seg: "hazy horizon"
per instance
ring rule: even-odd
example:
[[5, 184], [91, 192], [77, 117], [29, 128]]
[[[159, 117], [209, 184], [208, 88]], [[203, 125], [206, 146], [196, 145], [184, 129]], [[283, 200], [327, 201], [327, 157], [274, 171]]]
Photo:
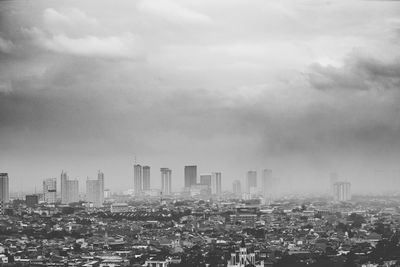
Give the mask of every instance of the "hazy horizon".
[[262, 169], [271, 169], [274, 177], [282, 181], [281, 191], [296, 192], [319, 191], [327, 189], [330, 172], [338, 172], [340, 179], [352, 182], [352, 191], [376, 193], [400, 189], [400, 1], [319, 1], [315, 0], [285, 1], [204, 0], [122, 0], [117, 3], [103, 0], [29, 1], [0, 1], [0, 171], [9, 173], [11, 191], [26, 191], [41, 187], [42, 180], [51, 177], [59, 179], [62, 169], [73, 179], [78, 177], [82, 189], [87, 176], [96, 178], [98, 169], [105, 173], [105, 187], [119, 191], [133, 187], [133, 167], [135, 156], [138, 164], [151, 166], [151, 186], [160, 187], [160, 167], [172, 168], [172, 187], [175, 192], [183, 187], [183, 169], [185, 165], [198, 165], [198, 173], [222, 172], [222, 189], [231, 190], [234, 179], [243, 181], [247, 171], [256, 170], [260, 178]]

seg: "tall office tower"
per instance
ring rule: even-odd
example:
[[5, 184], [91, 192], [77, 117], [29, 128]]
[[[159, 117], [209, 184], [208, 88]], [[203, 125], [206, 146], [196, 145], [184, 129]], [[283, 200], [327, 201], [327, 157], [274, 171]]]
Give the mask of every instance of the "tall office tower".
[[57, 188], [56, 184], [57, 184], [56, 180], [58, 180], [55, 178], [50, 178], [43, 181], [43, 201], [49, 204], [54, 204], [56, 201], [56, 196]]
[[233, 185], [233, 193], [237, 196], [241, 196], [241, 182], [239, 180], [235, 180], [232, 185]]
[[185, 188], [189, 188], [197, 183], [197, 166], [195, 165], [191, 165], [193, 166], [185, 166], [184, 169], [184, 184]]
[[138, 164], [135, 164], [134, 167], [134, 193], [135, 195], [139, 195], [142, 193], [143, 187], [143, 181], [142, 170], [142, 166]]
[[170, 195], [171, 193], [171, 170], [168, 168], [162, 168], [160, 169], [161, 173], [161, 189], [162, 195]]
[[8, 203], [9, 201], [9, 180], [8, 173], [0, 173], [0, 202], [4, 203]]
[[273, 185], [272, 174], [272, 170], [268, 169], [264, 169], [262, 175], [261, 183], [261, 187], [262, 193], [264, 198], [271, 197], [271, 195], [273, 191]]
[[211, 178], [211, 194], [218, 195], [222, 194], [221, 193], [221, 173], [219, 172], [213, 172]]
[[335, 193], [334, 188], [334, 184], [338, 182], [338, 173], [334, 172], [332, 172], [331, 174], [330, 172], [329, 179], [329, 187], [330, 193], [334, 196]]
[[79, 181], [77, 180], [67, 180], [66, 184], [67, 188], [67, 189], [66, 195], [67, 193], [66, 201], [65, 205], [66, 204], [72, 203], [79, 202]]
[[334, 183], [334, 200], [337, 201], [347, 201], [351, 200], [351, 184], [348, 182], [338, 182]]
[[211, 180], [212, 174], [201, 174], [200, 177], [200, 184], [204, 185], [208, 185], [211, 189]]
[[104, 199], [104, 175], [103, 173], [99, 171], [98, 174], [98, 179], [96, 180], [89, 180], [89, 178], [86, 182], [86, 197], [88, 202], [93, 203], [94, 208], [95, 207], [100, 207], [103, 205]]
[[69, 178], [66, 172], [62, 171], [61, 176], [60, 183], [61, 181], [61, 203], [63, 204], [67, 204], [77, 202], [79, 202], [79, 181], [77, 180], [69, 180]]
[[61, 203], [64, 204], [68, 204], [68, 176], [66, 172], [62, 171], [60, 179], [61, 191]]
[[248, 171], [247, 174], [246, 181], [246, 185], [247, 193], [254, 194], [256, 193], [257, 189], [257, 172], [255, 171]]
[[151, 190], [150, 189], [150, 167], [148, 166], [143, 166], [142, 168], [143, 182], [142, 187], [143, 185], [143, 191]]

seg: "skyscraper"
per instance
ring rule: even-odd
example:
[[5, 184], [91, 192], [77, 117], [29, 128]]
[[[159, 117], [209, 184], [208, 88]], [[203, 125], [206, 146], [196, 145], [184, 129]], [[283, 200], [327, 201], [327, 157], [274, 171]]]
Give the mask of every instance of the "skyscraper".
[[77, 180], [67, 180], [67, 193], [66, 204], [77, 202], [79, 202], [79, 181]]
[[94, 208], [95, 207], [100, 207], [103, 205], [104, 199], [104, 173], [103, 173], [99, 171], [97, 180], [89, 180], [89, 178], [86, 182], [86, 197], [88, 202], [93, 203]]
[[331, 194], [334, 195], [335, 193], [334, 189], [334, 185], [337, 181], [338, 183], [338, 177], [339, 177], [338, 173], [334, 172], [331, 172], [329, 176], [329, 185], [330, 189], [329, 189]]
[[184, 184], [185, 188], [189, 188], [197, 183], [197, 167], [196, 165], [192, 165], [190, 166], [185, 166], [184, 169]]
[[257, 189], [257, 172], [255, 171], [249, 171], [247, 172], [246, 183], [246, 189], [247, 193], [254, 194], [256, 193]]
[[0, 173], [0, 202], [4, 203], [8, 203], [9, 201], [9, 180], [8, 173]]
[[139, 195], [142, 193], [143, 185], [142, 167], [141, 165], [137, 164], [135, 164], [134, 167], [134, 191], [135, 195]]
[[219, 172], [213, 172], [211, 178], [211, 194], [216, 195], [220, 195], [221, 193], [221, 173]]
[[50, 178], [43, 181], [43, 201], [49, 204], [54, 204], [56, 201], [56, 196], [57, 188], [56, 184], [57, 184], [56, 180], [58, 180], [55, 178]]
[[347, 201], [351, 200], [351, 184], [348, 182], [338, 182], [334, 183], [334, 200], [337, 201]]
[[69, 178], [66, 172], [62, 171], [61, 176], [61, 203], [63, 204], [67, 204], [80, 201], [79, 200], [79, 181], [77, 180], [69, 180]]
[[68, 194], [67, 196], [68, 187], [67, 182], [68, 184], [68, 176], [66, 172], [62, 171], [60, 178], [61, 194], [61, 203], [64, 204], [68, 204]]
[[235, 180], [232, 185], [233, 187], [233, 193], [237, 196], [241, 196], [241, 182], [239, 180]]
[[270, 198], [273, 191], [273, 185], [272, 174], [272, 170], [268, 169], [264, 169], [262, 174], [261, 183], [261, 187], [262, 193], [264, 198]]
[[160, 169], [161, 173], [161, 189], [162, 195], [170, 195], [171, 193], [171, 170], [168, 168], [162, 168]]
[[150, 189], [150, 167], [148, 166], [143, 166], [142, 169], [143, 181], [142, 185], [143, 187], [143, 191], [151, 190]]
[[213, 175], [209, 174], [201, 174], [200, 177], [200, 184], [207, 185], [211, 188], [211, 176]]

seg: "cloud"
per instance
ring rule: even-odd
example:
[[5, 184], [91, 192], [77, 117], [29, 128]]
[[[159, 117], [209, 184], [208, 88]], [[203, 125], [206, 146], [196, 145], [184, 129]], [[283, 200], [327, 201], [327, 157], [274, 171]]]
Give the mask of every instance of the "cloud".
[[395, 58], [390, 61], [375, 58], [364, 54], [351, 53], [344, 62], [343, 66], [337, 67], [330, 65], [323, 66], [323, 65], [317, 63], [312, 65], [306, 75], [310, 83], [314, 88], [322, 90], [337, 89], [347, 90], [398, 89], [400, 85], [400, 58]]
[[0, 35], [0, 52], [4, 53], [8, 53], [7, 54], [12, 52], [12, 51], [15, 47], [14, 43], [12, 41], [3, 39]]
[[213, 20], [208, 16], [199, 12], [197, 12], [182, 6], [172, 1], [166, 0], [147, 0], [139, 2], [138, 6], [138, 10], [146, 14], [165, 19], [171, 22], [180, 23], [198, 23], [202, 24], [209, 23]]
[[82, 38], [71, 38], [65, 35], [57, 35], [41, 40], [41, 45], [47, 49], [54, 52], [62, 53], [79, 56], [104, 58], [119, 59], [127, 58], [130, 59], [138, 57], [138, 48], [136, 38], [130, 33], [126, 33], [120, 36], [99, 37], [95, 36], [86, 36]]
[[90, 17], [84, 12], [76, 8], [69, 8], [64, 10], [64, 12], [60, 12], [52, 8], [48, 8], [44, 10], [43, 15], [44, 24], [48, 30], [54, 33], [64, 33], [74, 31], [81, 31], [87, 29], [92, 29], [100, 24], [97, 19]]

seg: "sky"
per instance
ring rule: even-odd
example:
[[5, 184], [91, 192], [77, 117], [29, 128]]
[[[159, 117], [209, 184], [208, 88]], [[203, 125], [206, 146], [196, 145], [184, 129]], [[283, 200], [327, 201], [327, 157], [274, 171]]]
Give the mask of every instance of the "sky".
[[115, 191], [133, 188], [133, 162], [151, 166], [152, 188], [160, 187], [160, 167], [171, 167], [173, 191], [183, 188], [183, 165], [198, 165], [198, 173], [221, 171], [223, 189], [231, 190], [232, 181], [238, 179], [243, 183], [247, 171], [271, 169], [275, 178], [279, 179], [281, 192], [323, 192], [327, 187], [330, 172], [338, 172], [340, 179], [352, 182], [352, 192], [375, 193], [400, 187], [400, 1], [396, 1], [246, 0], [124, 0], [117, 1], [93, 0], [40, 0], [4, 1], [0, 2], [0, 172], [9, 172], [11, 191], [40, 189], [42, 180], [51, 177], [59, 178], [62, 170], [81, 181], [80, 188], [84, 191], [86, 177], [95, 178], [98, 170], [105, 172], [105, 186]]

